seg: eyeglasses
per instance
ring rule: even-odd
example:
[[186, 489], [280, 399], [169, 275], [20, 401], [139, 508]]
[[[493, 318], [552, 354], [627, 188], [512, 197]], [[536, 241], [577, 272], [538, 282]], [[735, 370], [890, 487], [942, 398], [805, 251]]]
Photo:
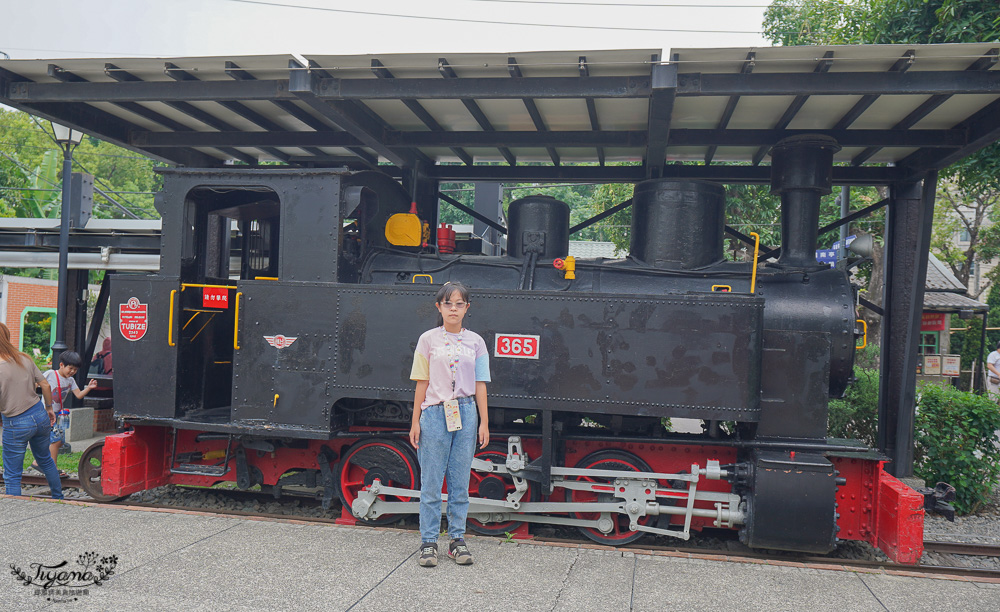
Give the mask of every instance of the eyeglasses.
[[465, 308], [469, 305], [467, 302], [461, 302], [463, 301], [455, 302], [446, 301], [441, 303], [442, 306], [447, 309], [453, 309], [453, 308], [461, 310]]

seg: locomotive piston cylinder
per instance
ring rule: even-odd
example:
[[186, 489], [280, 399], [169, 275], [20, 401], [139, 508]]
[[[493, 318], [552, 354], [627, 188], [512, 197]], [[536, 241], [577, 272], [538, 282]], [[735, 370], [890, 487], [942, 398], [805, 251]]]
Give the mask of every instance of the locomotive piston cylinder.
[[771, 193], [781, 194], [781, 253], [776, 265], [780, 268], [791, 269], [818, 269], [826, 267], [816, 261], [820, 197], [831, 193], [833, 155], [841, 148], [833, 138], [821, 135], [801, 135], [780, 140], [772, 149]]

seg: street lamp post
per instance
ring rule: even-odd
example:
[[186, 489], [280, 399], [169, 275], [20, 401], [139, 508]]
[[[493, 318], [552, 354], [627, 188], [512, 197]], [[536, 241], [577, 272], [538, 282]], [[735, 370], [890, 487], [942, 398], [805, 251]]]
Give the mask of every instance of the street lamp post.
[[68, 348], [65, 339], [66, 307], [68, 288], [68, 247], [70, 220], [70, 187], [72, 171], [72, 159], [73, 151], [82, 139], [82, 132], [52, 122], [55, 139], [63, 153], [62, 196], [58, 270], [58, 295], [56, 329], [56, 338], [51, 348], [53, 361], [57, 360], [59, 355]]

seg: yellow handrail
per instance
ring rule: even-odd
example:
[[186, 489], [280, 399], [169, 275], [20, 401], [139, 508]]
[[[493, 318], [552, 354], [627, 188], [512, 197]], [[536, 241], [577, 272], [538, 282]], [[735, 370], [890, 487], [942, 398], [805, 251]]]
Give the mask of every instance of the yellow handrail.
[[755, 242], [753, 262], [751, 286], [751, 294], [755, 294], [755, 286], [757, 270], [760, 239], [759, 235], [755, 232], [751, 232], [749, 234], [755, 238]]
[[168, 332], [168, 346], [172, 347], [177, 345], [173, 341], [172, 335], [173, 333], [174, 310], [175, 297], [179, 290], [171, 290], [170, 296], [169, 309]]
[[856, 346], [856, 350], [864, 349], [867, 345], [867, 322], [863, 319], [857, 319], [856, 321], [861, 323], [863, 327], [863, 332], [862, 343], [860, 346]]
[[209, 284], [195, 284], [181, 283], [181, 292], [187, 288], [221, 288], [234, 289], [238, 286], [221, 285]]
[[238, 343], [239, 323], [239, 313], [240, 297], [242, 296], [242, 292], [237, 292], [235, 296], [234, 328], [234, 350], [239, 350], [240, 348]]
[[411, 283], [415, 283], [416, 282], [416, 278], [421, 277], [425, 277], [429, 279], [429, 283], [433, 285], [433, 277], [429, 274], [414, 274], [411, 279]]

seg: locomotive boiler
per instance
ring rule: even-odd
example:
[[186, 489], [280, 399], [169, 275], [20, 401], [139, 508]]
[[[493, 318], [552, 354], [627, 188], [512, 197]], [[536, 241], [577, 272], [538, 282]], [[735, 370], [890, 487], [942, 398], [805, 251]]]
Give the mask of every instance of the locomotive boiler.
[[[433, 294], [444, 281], [461, 281], [473, 290], [466, 325], [484, 337], [491, 351], [490, 418], [495, 444], [477, 453], [470, 485], [470, 528], [481, 533], [528, 535], [530, 524], [568, 524], [600, 543], [625, 544], [649, 533], [683, 538], [705, 528], [735, 529], [750, 547], [826, 553], [841, 539], [867, 540], [901, 561], [916, 561], [920, 550], [906, 546], [922, 529], [922, 498], [881, 469], [884, 459], [857, 442], [826, 439], [828, 398], [842, 395], [851, 379], [857, 341], [856, 293], [844, 271], [822, 266], [815, 258], [820, 196], [830, 192], [834, 141], [821, 135], [786, 139], [773, 148], [772, 188], [782, 199], [782, 245], [776, 261], [732, 262], [724, 258], [725, 194], [717, 183], [652, 179], [637, 184], [632, 202], [631, 249], [624, 259], [569, 258], [569, 208], [556, 199], [533, 195], [510, 204], [506, 254], [448, 253], [390, 230], [411, 211], [411, 196], [398, 182], [378, 172], [286, 169], [163, 169], [164, 187], [156, 202], [164, 222], [159, 273], [116, 276], [112, 282], [116, 340], [116, 411], [132, 428], [87, 453], [102, 466], [89, 486], [93, 494], [112, 498], [168, 483], [206, 485], [233, 480], [241, 489], [259, 485], [278, 496], [291, 484], [318, 487], [326, 507], [339, 497], [343, 521], [384, 524], [417, 511], [420, 468], [406, 439], [413, 399], [410, 365], [418, 334], [434, 324]], [[703, 434], [675, 434], [665, 426], [675, 417], [702, 420]], [[416, 212], [433, 228], [434, 212], [425, 206]]]

